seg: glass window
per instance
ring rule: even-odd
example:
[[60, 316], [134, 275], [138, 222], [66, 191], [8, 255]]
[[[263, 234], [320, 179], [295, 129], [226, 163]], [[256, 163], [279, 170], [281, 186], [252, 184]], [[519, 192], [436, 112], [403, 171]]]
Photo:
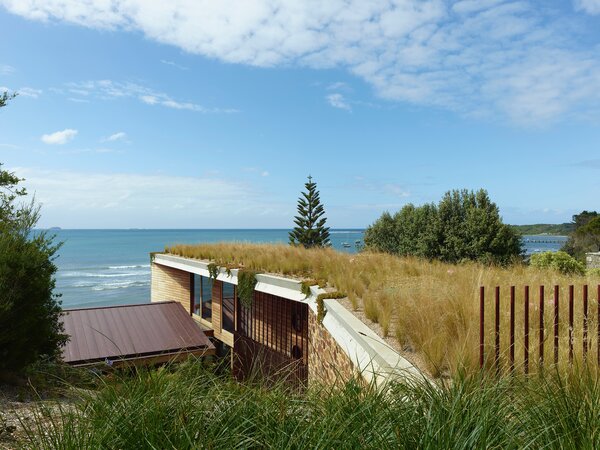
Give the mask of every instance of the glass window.
[[232, 333], [234, 332], [234, 317], [235, 295], [235, 285], [230, 283], [222, 282], [222, 327], [223, 329]]
[[194, 313], [201, 316], [203, 318], [210, 321], [212, 316], [212, 279], [200, 275], [194, 274]]
[[193, 299], [194, 305], [193, 310], [194, 314], [200, 314], [201, 298], [201, 276], [197, 274], [193, 274]]

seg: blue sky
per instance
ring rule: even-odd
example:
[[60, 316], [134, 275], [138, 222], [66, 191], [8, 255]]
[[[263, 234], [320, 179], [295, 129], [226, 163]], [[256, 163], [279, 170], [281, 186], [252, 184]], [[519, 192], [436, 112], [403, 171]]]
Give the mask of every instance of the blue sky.
[[600, 0], [561, 1], [441, 0], [290, 2], [260, 1], [226, 2], [199, 1], [155, 2], [139, 0], [0, 0], [0, 87], [21, 94], [0, 112], [0, 163], [27, 179], [25, 184], [43, 205], [41, 225], [68, 228], [275, 228], [291, 226], [297, 197], [309, 172], [316, 179], [332, 227], [364, 227], [386, 210], [395, 211], [405, 204], [437, 201], [445, 191], [455, 188], [486, 188], [508, 223], [564, 222], [583, 209], [599, 209], [600, 175]]

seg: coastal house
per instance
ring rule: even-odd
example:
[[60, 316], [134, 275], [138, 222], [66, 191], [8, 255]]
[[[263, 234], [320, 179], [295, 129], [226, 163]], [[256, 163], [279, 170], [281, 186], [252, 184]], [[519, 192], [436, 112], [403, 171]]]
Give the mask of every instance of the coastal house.
[[221, 354], [230, 354], [232, 371], [240, 380], [256, 373], [264, 377], [284, 377], [297, 385], [305, 386], [317, 381], [330, 384], [345, 380], [358, 373], [368, 382], [382, 383], [392, 376], [420, 375], [417, 369], [393, 350], [373, 331], [335, 300], [322, 300], [326, 313], [322, 320], [317, 320], [317, 299], [325, 291], [317, 286], [311, 286], [309, 295], [303, 294], [301, 281], [269, 274], [257, 274], [250, 304], [244, 304], [238, 296], [239, 270], [216, 267], [209, 262], [166, 253], [154, 253], [151, 257], [151, 302], [175, 301], [180, 303], [203, 329], [211, 332]]

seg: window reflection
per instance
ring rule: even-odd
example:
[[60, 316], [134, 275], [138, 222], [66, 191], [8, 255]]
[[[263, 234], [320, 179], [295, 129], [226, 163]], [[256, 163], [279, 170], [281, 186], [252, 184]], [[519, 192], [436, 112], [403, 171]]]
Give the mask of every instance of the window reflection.
[[232, 333], [234, 332], [234, 316], [235, 294], [235, 285], [229, 283], [223, 282], [222, 286], [222, 327], [223, 329]]

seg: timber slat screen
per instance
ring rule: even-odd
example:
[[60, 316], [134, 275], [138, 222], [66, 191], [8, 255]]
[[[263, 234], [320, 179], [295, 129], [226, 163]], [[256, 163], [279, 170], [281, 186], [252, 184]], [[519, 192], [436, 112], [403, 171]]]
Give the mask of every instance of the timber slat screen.
[[255, 360], [260, 352], [263, 362], [271, 373], [285, 371], [291, 374], [295, 383], [305, 383], [308, 378], [308, 305], [268, 294], [255, 291], [251, 307], [245, 307], [238, 301], [239, 308], [237, 316], [236, 353], [242, 360], [242, 366], [248, 365], [250, 360]]
[[[515, 355], [515, 346], [522, 342], [523, 370], [525, 374], [529, 373], [533, 360], [540, 370], [544, 367], [545, 361], [550, 360], [556, 365], [561, 361], [567, 360], [570, 366], [576, 363], [594, 363], [600, 366], [600, 284], [596, 290], [596, 298], [590, 298], [590, 290], [588, 284], [577, 288], [573, 285], [563, 288], [557, 285], [547, 290], [542, 284], [535, 299], [529, 286], [524, 286], [520, 295], [515, 286], [511, 286], [507, 294], [497, 285], [494, 290], [493, 298], [486, 300], [486, 287], [480, 286], [479, 363], [481, 369], [490, 366], [499, 374], [504, 366], [514, 373], [517, 359]], [[493, 323], [493, 328], [487, 331], [493, 335], [493, 361], [486, 361], [486, 349], [492, 346], [486, 342], [486, 323]], [[538, 332], [537, 348], [530, 348], [530, 335]], [[516, 314], [522, 312], [522, 323], [516, 326]], [[596, 355], [591, 355], [593, 341], [595, 341]], [[485, 317], [488, 310], [488, 322]], [[532, 325], [530, 318], [534, 321]]]

